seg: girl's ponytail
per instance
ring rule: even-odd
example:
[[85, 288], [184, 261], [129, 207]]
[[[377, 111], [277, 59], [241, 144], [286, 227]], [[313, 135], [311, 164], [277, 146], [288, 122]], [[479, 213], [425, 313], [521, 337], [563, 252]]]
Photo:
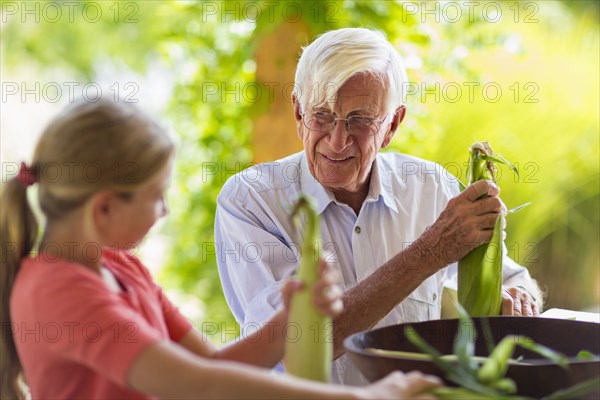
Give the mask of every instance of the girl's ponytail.
[[0, 288], [1, 302], [0, 313], [1, 333], [0, 354], [0, 399], [25, 399], [24, 383], [18, 381], [22, 374], [22, 368], [16, 350], [9, 308], [12, 289], [22, 259], [30, 253], [35, 243], [38, 233], [38, 224], [27, 200], [27, 187], [35, 181], [34, 170], [28, 169], [23, 163], [18, 176], [11, 179], [3, 184], [0, 193], [0, 236], [2, 243], [0, 259]]

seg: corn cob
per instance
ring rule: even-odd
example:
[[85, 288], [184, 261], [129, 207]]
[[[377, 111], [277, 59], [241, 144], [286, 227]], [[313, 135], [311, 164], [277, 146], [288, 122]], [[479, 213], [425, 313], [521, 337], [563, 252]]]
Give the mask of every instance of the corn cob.
[[301, 196], [292, 213], [295, 224], [299, 225], [299, 215], [303, 214], [306, 220], [304, 239], [301, 248], [300, 263], [297, 278], [304, 283], [304, 288], [292, 296], [289, 313], [287, 339], [285, 349], [285, 365], [288, 372], [296, 376], [317, 381], [326, 382], [330, 381], [330, 371], [333, 352], [332, 341], [332, 325], [331, 318], [321, 314], [312, 302], [311, 286], [318, 280], [318, 272], [320, 248], [320, 226], [318, 216], [307, 197]]
[[[491, 241], [474, 249], [458, 263], [458, 301], [471, 316], [482, 316], [499, 315], [501, 311], [502, 262], [504, 254], [502, 235], [504, 227], [504, 218], [499, 216], [495, 224]], [[508, 164], [516, 173], [516, 168], [499, 155], [495, 155], [487, 142], [476, 142], [470, 147], [469, 172], [469, 185], [479, 180], [484, 179], [496, 182], [495, 169], [494, 163]]]

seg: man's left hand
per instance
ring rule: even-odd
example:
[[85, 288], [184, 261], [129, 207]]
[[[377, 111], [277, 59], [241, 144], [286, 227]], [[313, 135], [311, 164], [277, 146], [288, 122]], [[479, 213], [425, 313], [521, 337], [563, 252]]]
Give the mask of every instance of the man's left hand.
[[502, 294], [502, 315], [526, 316], [535, 317], [539, 317], [539, 311], [535, 302], [535, 300], [529, 292], [523, 288], [514, 286], [516, 287], [503, 287]]

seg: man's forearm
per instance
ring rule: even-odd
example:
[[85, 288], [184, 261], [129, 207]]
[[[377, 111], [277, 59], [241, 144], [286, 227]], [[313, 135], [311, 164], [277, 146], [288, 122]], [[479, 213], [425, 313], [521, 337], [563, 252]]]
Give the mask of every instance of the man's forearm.
[[437, 264], [425, 247], [423, 243], [418, 240], [409, 247], [395, 256], [358, 284], [344, 293], [344, 312], [334, 320], [334, 358], [337, 358], [343, 354], [343, 340], [351, 334], [369, 329], [388, 314], [391, 310], [408, 296], [430, 276], [439, 270], [441, 266]]

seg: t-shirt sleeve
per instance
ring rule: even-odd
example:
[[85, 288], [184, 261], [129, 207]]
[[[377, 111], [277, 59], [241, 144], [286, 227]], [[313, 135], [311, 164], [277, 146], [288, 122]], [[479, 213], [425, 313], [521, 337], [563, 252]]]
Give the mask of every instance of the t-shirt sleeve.
[[178, 309], [168, 298], [164, 293], [161, 287], [155, 284], [154, 284], [159, 298], [164, 315], [170, 338], [173, 342], [178, 342], [188, 333], [193, 329], [193, 325], [180, 313]]
[[152, 344], [164, 340], [160, 332], [146, 321], [143, 316], [123, 304], [125, 300], [101, 284], [101, 278], [87, 275], [69, 279], [46, 279], [44, 284], [39, 285], [36, 295], [31, 297], [34, 302], [35, 321], [39, 321], [40, 340], [45, 341], [40, 347], [47, 351], [58, 353], [65, 359], [87, 366], [120, 385], [125, 386], [128, 372], [133, 362], [142, 351]]
[[140, 274], [143, 276], [147, 283], [158, 298], [169, 334], [170, 339], [175, 342], [179, 342], [194, 326], [180, 313], [178, 308], [173, 304], [165, 294], [162, 288], [154, 282], [149, 272], [140, 261], [137, 257], [128, 252], [121, 252], [120, 255], [129, 266], [135, 266]]

